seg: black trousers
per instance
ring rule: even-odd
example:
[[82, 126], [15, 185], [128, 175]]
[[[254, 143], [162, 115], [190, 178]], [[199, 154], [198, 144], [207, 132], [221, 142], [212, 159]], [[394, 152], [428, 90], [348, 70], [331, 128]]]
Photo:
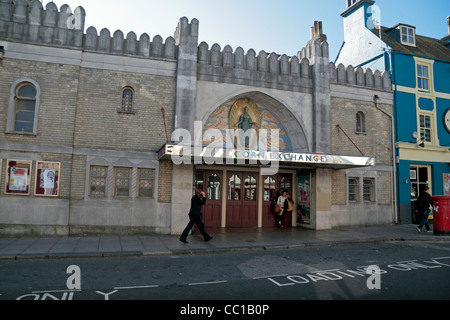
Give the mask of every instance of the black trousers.
[[202, 219], [201, 215], [189, 215], [190, 220], [188, 224], [180, 237], [180, 240], [185, 241], [186, 241], [187, 237], [188, 236], [191, 229], [193, 228], [194, 224], [197, 225], [198, 229], [203, 236], [205, 240], [211, 237], [206, 233], [204, 225], [202, 221]]

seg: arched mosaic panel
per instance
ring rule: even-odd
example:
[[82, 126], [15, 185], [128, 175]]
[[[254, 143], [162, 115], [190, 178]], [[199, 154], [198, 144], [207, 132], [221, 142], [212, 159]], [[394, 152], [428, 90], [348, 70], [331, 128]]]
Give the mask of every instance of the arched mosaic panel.
[[[218, 108], [210, 115], [203, 128], [203, 146], [209, 146], [229, 148], [233, 148], [244, 147], [252, 149], [265, 150], [271, 150], [276, 147], [277, 141], [279, 151], [284, 152], [293, 152], [292, 143], [287, 131], [283, 124], [273, 112], [255, 103], [250, 99], [245, 98], [225, 103]], [[254, 129], [255, 136], [248, 134], [249, 138], [246, 142], [238, 135], [248, 128]], [[242, 125], [243, 121], [246, 121], [246, 126]]]

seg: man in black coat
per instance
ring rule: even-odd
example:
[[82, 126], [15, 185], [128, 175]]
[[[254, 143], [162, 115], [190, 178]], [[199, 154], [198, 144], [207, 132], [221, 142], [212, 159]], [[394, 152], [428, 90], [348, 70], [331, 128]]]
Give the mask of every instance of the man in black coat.
[[203, 205], [205, 205], [206, 201], [205, 193], [200, 188], [196, 188], [195, 194], [191, 200], [191, 207], [189, 213], [189, 222], [179, 239], [184, 243], [188, 243], [187, 237], [194, 224], [197, 225], [200, 232], [203, 236], [205, 241], [209, 241], [213, 238], [207, 234], [205, 230], [204, 225], [202, 221], [202, 217], [201, 210]]
[[418, 210], [419, 214], [419, 217], [423, 217], [417, 229], [420, 233], [421, 232], [424, 224], [428, 232], [432, 232], [431, 231], [428, 220], [429, 218], [430, 206], [433, 206], [433, 201], [430, 194], [429, 193], [430, 189], [427, 185], [424, 192], [419, 196], [419, 197], [417, 201]]

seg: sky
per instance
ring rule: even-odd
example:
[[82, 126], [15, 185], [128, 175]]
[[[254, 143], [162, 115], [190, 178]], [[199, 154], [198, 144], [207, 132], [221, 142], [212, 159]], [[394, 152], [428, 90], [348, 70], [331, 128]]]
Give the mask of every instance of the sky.
[[[273, 52], [293, 56], [305, 46], [310, 38], [310, 29], [316, 21], [323, 21], [323, 33], [327, 35], [330, 51], [330, 62], [335, 60], [344, 39], [342, 12], [346, 9], [346, 0], [184, 0], [61, 0], [47, 1], [43, 0], [43, 5], [54, 1], [58, 8], [67, 3], [73, 11], [77, 6], [82, 6], [86, 12], [85, 32], [89, 26], [96, 27], [98, 34], [102, 28], [108, 28], [111, 34], [120, 29], [125, 35], [132, 30], [138, 37], [145, 32], [152, 38], [158, 34], [165, 40], [168, 36], [173, 36], [180, 17], [187, 17], [190, 22], [194, 18], [199, 21], [199, 43], [205, 41], [210, 47], [216, 43], [223, 49], [228, 44], [234, 49], [240, 47], [246, 52], [253, 48], [257, 53], [262, 50], [268, 53]], [[448, 34], [447, 18], [450, 14], [450, 0], [376, 0], [375, 4], [380, 8], [381, 26], [392, 27], [399, 23], [415, 26], [418, 35], [441, 39]]]

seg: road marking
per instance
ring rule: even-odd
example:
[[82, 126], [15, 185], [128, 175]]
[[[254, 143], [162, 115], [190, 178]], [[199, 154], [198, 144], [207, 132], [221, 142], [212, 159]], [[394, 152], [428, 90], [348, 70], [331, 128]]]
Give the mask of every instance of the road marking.
[[255, 280], [258, 279], [262, 279], [274, 277], [285, 276], [289, 275], [287, 274], [279, 274], [277, 275], [264, 276], [256, 277], [252, 278]]
[[218, 281], [206, 282], [194, 283], [188, 284], [189, 286], [204, 285], [215, 284], [222, 283], [226, 283], [227, 281], [225, 280], [223, 281]]
[[65, 292], [81, 292], [81, 290], [71, 290], [65, 289], [67, 290], [56, 290], [40, 291], [32, 291], [33, 294], [38, 293], [48, 293]]
[[145, 286], [137, 286], [121, 287], [116, 287], [113, 289], [117, 290], [132, 289], [152, 288], [160, 287], [157, 285], [147, 285]]

